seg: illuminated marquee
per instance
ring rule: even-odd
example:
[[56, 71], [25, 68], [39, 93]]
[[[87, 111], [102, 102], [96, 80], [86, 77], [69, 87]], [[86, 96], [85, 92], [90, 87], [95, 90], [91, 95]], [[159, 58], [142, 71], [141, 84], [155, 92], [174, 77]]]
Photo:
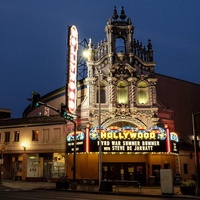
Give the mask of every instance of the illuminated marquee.
[[[101, 143], [103, 152], [169, 152], [178, 153], [177, 143], [178, 141], [178, 136], [175, 132], [169, 133], [164, 129], [160, 127], [156, 126], [152, 127], [148, 129], [141, 129], [128, 126], [121, 127], [112, 126], [110, 127], [101, 127]], [[98, 151], [99, 141], [99, 127], [94, 127], [96, 128], [91, 129], [90, 134], [91, 146], [90, 151], [94, 152]]]
[[[85, 134], [81, 131], [76, 131], [76, 151], [79, 152], [84, 152], [85, 150]], [[67, 148], [67, 153], [73, 153], [74, 151], [74, 132], [70, 132], [67, 136], [66, 138]]]
[[70, 26], [72, 27], [69, 27], [68, 48], [68, 81], [67, 85], [68, 91], [67, 95], [68, 95], [66, 104], [68, 112], [72, 114], [75, 113], [76, 109], [76, 88], [77, 70], [77, 60], [78, 42], [78, 32], [76, 27], [74, 26]]

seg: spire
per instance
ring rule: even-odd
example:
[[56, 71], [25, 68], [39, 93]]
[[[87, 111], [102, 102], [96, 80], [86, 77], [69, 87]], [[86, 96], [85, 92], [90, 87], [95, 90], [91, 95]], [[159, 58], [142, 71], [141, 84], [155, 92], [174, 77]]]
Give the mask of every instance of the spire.
[[153, 51], [151, 41], [149, 38], [148, 42], [148, 46], [147, 44], [149, 57], [149, 62], [152, 62], [153, 60]]
[[124, 20], [126, 17], [123, 5], [122, 8], [120, 18], [122, 20]]
[[150, 38], [148, 41], [148, 50], [152, 50], [152, 46]]
[[116, 6], [114, 6], [114, 10], [112, 18], [115, 20], [119, 19], [118, 18], [118, 16]]

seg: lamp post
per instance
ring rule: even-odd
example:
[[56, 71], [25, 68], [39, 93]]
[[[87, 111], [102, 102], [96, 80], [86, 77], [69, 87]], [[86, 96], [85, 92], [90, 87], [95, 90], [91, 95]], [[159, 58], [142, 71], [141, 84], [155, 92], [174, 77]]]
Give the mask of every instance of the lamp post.
[[74, 153], [73, 157], [74, 155], [73, 160], [73, 176], [74, 188], [72, 189], [76, 189], [76, 142], [77, 144], [76, 139], [76, 122], [73, 122], [74, 126]]
[[[100, 65], [98, 70], [98, 68], [97, 67], [98, 77], [98, 113], [99, 117], [98, 119], [99, 135], [99, 147], [98, 152], [99, 150], [98, 161], [98, 167], [99, 183], [99, 188], [101, 187], [102, 177], [102, 151], [101, 134], [101, 89], [100, 91], [101, 85], [101, 76]], [[89, 48], [83, 52], [83, 57], [89, 61], [89, 62], [94, 60], [91, 58], [93, 57], [92, 44], [91, 39], [89, 39], [89, 43], [88, 46]]]
[[102, 175], [102, 151], [101, 136], [101, 96], [100, 98], [101, 92], [100, 90], [101, 86], [101, 82], [100, 78], [101, 80], [100, 68], [98, 71], [98, 98], [99, 108], [98, 112], [99, 116], [98, 124], [99, 128], [99, 153], [98, 160], [99, 164], [98, 162], [99, 166], [99, 188], [101, 187]]
[[2, 183], [2, 173], [3, 159], [3, 150], [0, 151], [1, 153], [0, 166], [0, 186]]
[[200, 112], [195, 112], [197, 113], [192, 113], [192, 126], [193, 130], [194, 142], [194, 146], [195, 162], [195, 168], [197, 179], [197, 184], [196, 195], [199, 195], [199, 173], [200, 175], [199, 168], [199, 161], [198, 152], [197, 137], [196, 128], [195, 117], [199, 115], [200, 115]]

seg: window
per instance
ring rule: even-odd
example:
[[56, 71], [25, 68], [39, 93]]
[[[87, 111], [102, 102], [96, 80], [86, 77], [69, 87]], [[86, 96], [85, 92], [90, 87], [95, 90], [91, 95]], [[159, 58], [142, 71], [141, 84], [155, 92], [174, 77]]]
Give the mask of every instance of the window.
[[20, 132], [18, 131], [14, 131], [14, 142], [19, 142]]
[[39, 130], [32, 130], [32, 141], [38, 141], [39, 139]]
[[5, 142], [10, 142], [10, 132], [5, 132]]
[[116, 53], [122, 52], [125, 53], [125, 42], [124, 38], [123, 38], [120, 37], [116, 39]]
[[138, 103], [141, 104], [147, 104], [149, 100], [148, 90], [148, 86], [146, 82], [144, 81], [140, 81], [138, 84]]
[[[104, 83], [101, 83], [100, 88], [100, 103], [106, 103], [106, 87]], [[95, 102], [99, 103], [99, 89], [97, 85], [97, 96], [96, 94], [97, 101]]]
[[184, 172], [184, 174], [188, 174], [188, 164], [183, 164]]
[[49, 129], [43, 129], [43, 141], [48, 141], [49, 139]]
[[127, 104], [128, 102], [128, 89], [127, 85], [124, 81], [120, 81], [117, 85], [117, 103], [120, 104]]
[[54, 131], [54, 141], [60, 141], [61, 135], [61, 129], [59, 128], [55, 128]]

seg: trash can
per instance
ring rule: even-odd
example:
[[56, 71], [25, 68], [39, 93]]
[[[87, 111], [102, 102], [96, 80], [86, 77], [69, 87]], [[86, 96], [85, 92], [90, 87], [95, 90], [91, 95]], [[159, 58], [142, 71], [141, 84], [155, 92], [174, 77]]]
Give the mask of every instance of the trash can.
[[113, 182], [111, 181], [102, 181], [101, 184], [100, 189], [98, 190], [103, 191], [112, 192], [112, 190]]
[[56, 181], [56, 188], [59, 189], [69, 189], [70, 185], [70, 183], [69, 179], [68, 179], [65, 177], [61, 178]]

